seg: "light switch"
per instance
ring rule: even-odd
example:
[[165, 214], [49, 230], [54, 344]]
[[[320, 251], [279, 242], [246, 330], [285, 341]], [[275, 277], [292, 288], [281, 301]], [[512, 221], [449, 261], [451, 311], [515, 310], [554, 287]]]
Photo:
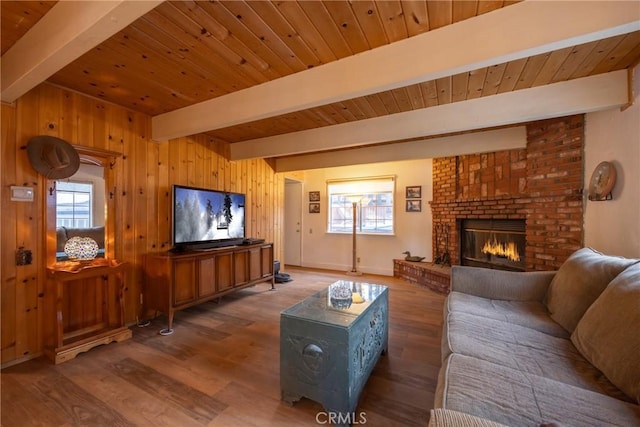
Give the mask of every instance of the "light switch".
[[31, 187], [27, 187], [11, 186], [11, 201], [22, 201], [26, 202], [34, 200], [34, 189]]

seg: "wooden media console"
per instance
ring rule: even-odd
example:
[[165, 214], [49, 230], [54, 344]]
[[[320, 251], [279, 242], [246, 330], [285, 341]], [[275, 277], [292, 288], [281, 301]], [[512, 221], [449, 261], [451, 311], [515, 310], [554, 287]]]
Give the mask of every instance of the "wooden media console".
[[150, 254], [145, 257], [145, 269], [146, 279], [143, 303], [143, 319], [149, 310], [161, 311], [168, 317], [168, 327], [159, 332], [165, 336], [173, 332], [173, 318], [176, 311], [214, 299], [243, 288], [262, 282], [269, 282], [274, 290], [274, 252], [272, 243], [260, 243], [173, 254], [175, 253]]

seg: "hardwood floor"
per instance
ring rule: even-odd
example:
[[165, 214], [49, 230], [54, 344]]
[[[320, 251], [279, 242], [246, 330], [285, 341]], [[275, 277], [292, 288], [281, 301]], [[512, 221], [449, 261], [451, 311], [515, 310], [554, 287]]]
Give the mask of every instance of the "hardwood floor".
[[[291, 407], [280, 400], [279, 375], [279, 316], [281, 311], [341, 278], [355, 279], [340, 273], [289, 268], [293, 282], [276, 285], [276, 291], [270, 291], [267, 282], [223, 298], [219, 303], [210, 302], [177, 313], [174, 322], [175, 334], [161, 337], [157, 331], [166, 326], [164, 317], [158, 317], [146, 328], [133, 327], [133, 339], [124, 342], [98, 347], [58, 366], [41, 357], [3, 370], [1, 374], [1, 420], [3, 426], [61, 425], [112, 426], [314, 426], [328, 423], [326, 418], [316, 416], [324, 409], [318, 404], [305, 398]], [[369, 426], [426, 426], [432, 406], [440, 359], [443, 296], [423, 287], [386, 276], [363, 275], [355, 280], [389, 285], [389, 352], [380, 358], [362, 393], [357, 413], [363, 413], [360, 423]]]

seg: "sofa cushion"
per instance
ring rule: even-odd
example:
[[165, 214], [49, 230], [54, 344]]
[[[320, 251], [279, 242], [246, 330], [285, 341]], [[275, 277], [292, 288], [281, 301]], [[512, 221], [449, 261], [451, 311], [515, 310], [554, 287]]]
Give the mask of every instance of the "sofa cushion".
[[618, 400], [614, 398], [550, 379], [530, 374], [464, 355], [452, 354], [445, 362], [439, 378], [435, 406], [466, 413], [511, 426], [538, 426], [542, 423], [554, 422], [569, 426], [625, 426], [638, 425], [640, 421], [640, 406]]
[[[466, 355], [528, 373], [552, 379], [568, 384], [629, 401], [631, 401], [578, 351], [568, 338], [560, 338], [526, 327], [494, 319], [482, 318], [465, 313], [455, 312], [450, 314], [446, 320], [448, 353], [456, 353]], [[443, 347], [443, 354], [447, 348]]]
[[512, 301], [488, 299], [458, 292], [451, 292], [447, 299], [445, 307], [445, 314], [448, 312], [463, 312], [483, 317], [499, 320], [524, 326], [555, 336], [565, 338], [569, 338], [570, 334], [550, 317], [548, 312], [543, 303], [535, 301]]
[[571, 337], [572, 341], [580, 352], [609, 378], [616, 385], [630, 397], [640, 404], [640, 263], [636, 263], [618, 275], [607, 287], [586, 312], [580, 321]]
[[611, 280], [626, 268], [638, 260], [604, 255], [590, 248], [582, 248], [571, 255], [562, 265], [550, 284], [545, 301], [552, 318], [569, 332], [573, 332], [579, 321], [587, 309], [596, 299]]

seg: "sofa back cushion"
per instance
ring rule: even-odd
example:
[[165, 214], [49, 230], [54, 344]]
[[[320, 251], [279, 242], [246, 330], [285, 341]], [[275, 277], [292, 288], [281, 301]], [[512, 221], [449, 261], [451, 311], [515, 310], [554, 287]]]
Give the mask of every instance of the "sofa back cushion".
[[67, 228], [66, 232], [68, 240], [74, 237], [89, 237], [96, 241], [99, 248], [104, 248], [104, 234], [105, 230], [104, 226], [97, 226], [99, 227], [85, 228]]
[[585, 313], [571, 337], [572, 342], [585, 358], [601, 371], [610, 381], [631, 398], [640, 404], [640, 262], [625, 270], [612, 281]]
[[604, 255], [590, 248], [582, 248], [574, 253], [564, 262], [551, 282], [545, 299], [545, 303], [552, 318], [570, 333], [574, 331], [577, 324], [587, 309], [598, 297], [607, 285], [623, 270], [639, 260]]

